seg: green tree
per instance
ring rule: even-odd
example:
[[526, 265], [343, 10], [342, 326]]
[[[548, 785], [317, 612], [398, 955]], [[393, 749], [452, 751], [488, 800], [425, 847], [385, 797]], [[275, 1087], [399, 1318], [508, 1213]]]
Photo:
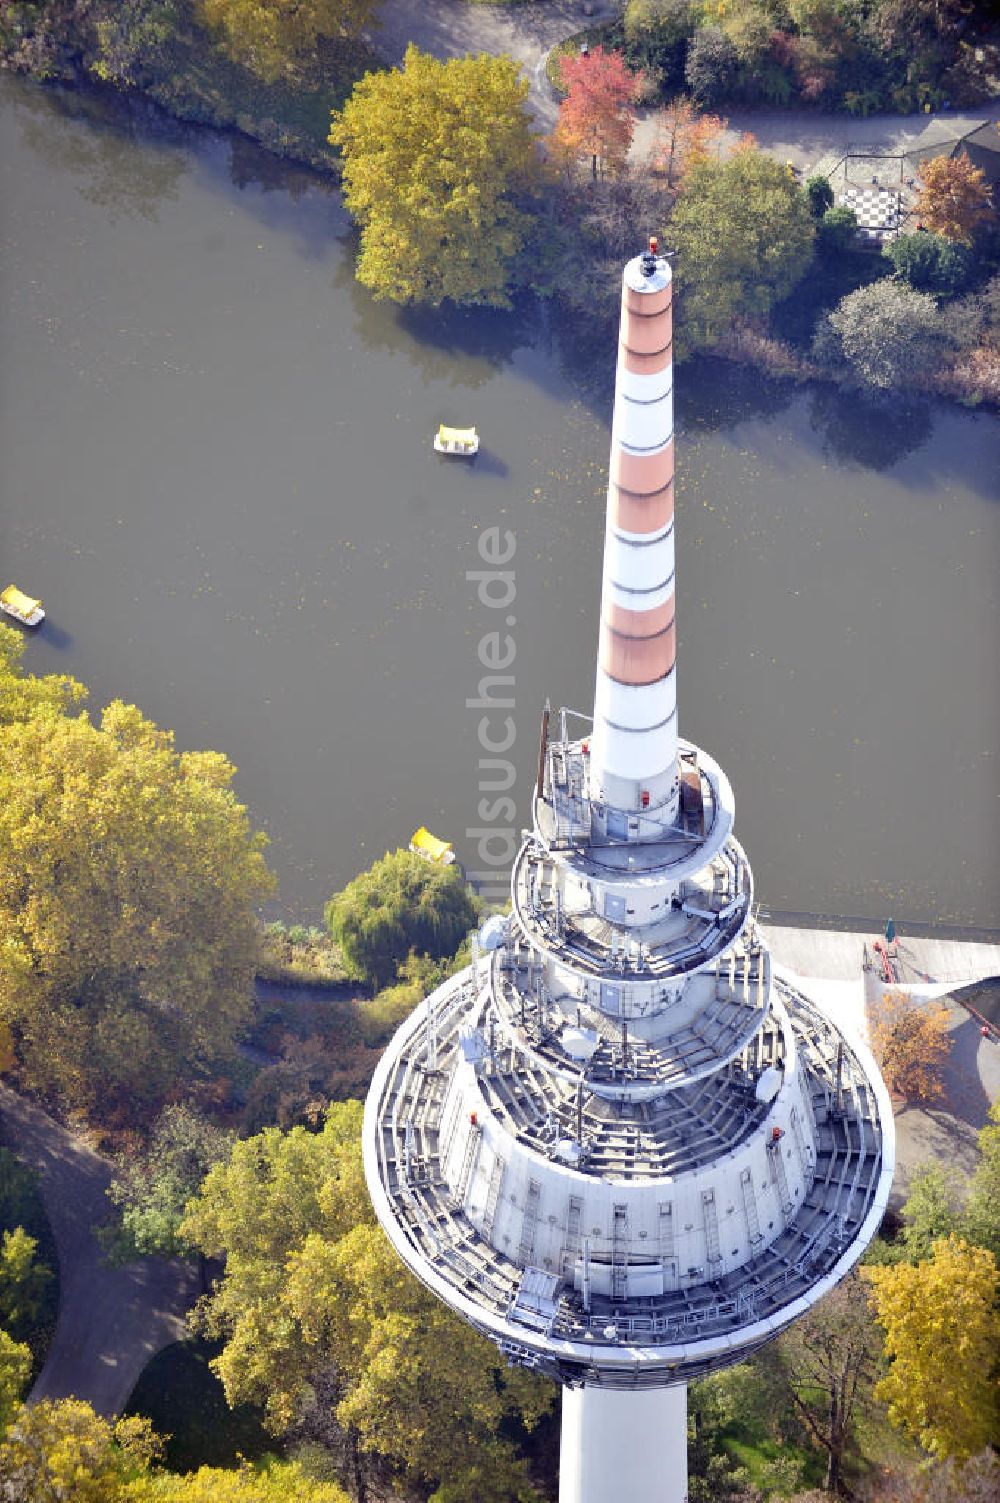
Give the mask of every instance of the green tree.
[[855, 1444], [857, 1421], [868, 1409], [876, 1375], [881, 1344], [878, 1328], [872, 1318], [858, 1274], [854, 1272], [781, 1336], [767, 1354], [781, 1378], [780, 1392], [826, 1459], [826, 1488], [836, 1495], [843, 1489], [845, 1464]]
[[915, 1264], [863, 1268], [862, 1275], [870, 1285], [877, 1317], [885, 1332], [885, 1351], [891, 1365], [874, 1392], [887, 1403], [891, 1422], [908, 1433], [934, 1457], [964, 1460], [1000, 1438], [996, 1371], [1000, 1341], [1000, 1313], [997, 1308], [1000, 1272], [991, 1253], [951, 1235], [935, 1243], [930, 1258]]
[[960, 1189], [954, 1177], [943, 1164], [930, 1162], [917, 1167], [912, 1176], [903, 1210], [904, 1226], [902, 1236], [902, 1245], [907, 1261], [916, 1262], [930, 1257], [935, 1243], [956, 1230], [958, 1223], [958, 1209]]
[[979, 1131], [980, 1160], [973, 1175], [962, 1228], [965, 1235], [979, 1246], [988, 1249], [1000, 1265], [1000, 1099], [990, 1107], [988, 1123]]
[[913, 288], [940, 297], [951, 297], [961, 292], [969, 281], [972, 269], [972, 257], [967, 248], [943, 236], [927, 232], [916, 232], [898, 236], [884, 247], [882, 253], [891, 263], [897, 275]]
[[402, 850], [387, 854], [330, 900], [325, 911], [326, 921], [354, 976], [380, 988], [392, 982], [411, 950], [438, 959], [451, 956], [478, 919], [478, 902], [455, 865], [441, 868], [412, 853]]
[[709, 26], [696, 31], [689, 45], [684, 72], [687, 85], [695, 99], [703, 106], [718, 104], [734, 90], [739, 63], [739, 55], [731, 39], [719, 27]]
[[9, 726], [0, 740], [0, 1016], [14, 1029], [26, 1081], [86, 1110], [127, 1113], [162, 1096], [182, 1072], [227, 1049], [249, 1010], [257, 945], [255, 907], [274, 886], [262, 856], [264, 837], [251, 832], [245, 810], [230, 791], [234, 767], [218, 753], [176, 753], [171, 733], [159, 730], [134, 708], [115, 701], [103, 713], [101, 724], [48, 712]]
[[36, 1259], [37, 1241], [20, 1226], [10, 1230], [5, 1230], [0, 1245], [0, 1326], [18, 1338], [26, 1338], [36, 1323], [43, 1307], [45, 1291], [53, 1276], [50, 1270]]
[[693, 0], [627, 0], [623, 16], [624, 47], [626, 59], [633, 68], [650, 70], [668, 93], [684, 85], [684, 64], [688, 41], [695, 31], [697, 20]]
[[187, 1104], [168, 1105], [155, 1122], [148, 1147], [123, 1161], [107, 1192], [111, 1200], [121, 1211], [120, 1222], [102, 1239], [115, 1261], [126, 1261], [137, 1256], [154, 1255], [166, 1258], [188, 1255], [192, 1250], [179, 1233], [186, 1205], [196, 1193], [210, 1167], [228, 1157], [234, 1137]]
[[371, 21], [379, 0], [197, 0], [198, 9], [206, 24], [217, 31], [227, 54], [266, 81], [272, 81], [313, 53], [321, 38], [357, 37]]
[[226, 1343], [215, 1365], [231, 1403], [247, 1400], [264, 1404], [270, 1427], [284, 1432], [316, 1398], [318, 1379], [334, 1374], [335, 1415], [353, 1445], [360, 1481], [365, 1451], [379, 1452], [413, 1480], [442, 1481], [456, 1491], [441, 1496], [493, 1498], [481, 1488], [488, 1476], [501, 1497], [532, 1498], [522, 1464], [510, 1442], [497, 1433], [505, 1415], [513, 1413], [531, 1425], [551, 1403], [549, 1388], [518, 1369], [510, 1373], [497, 1352], [411, 1277], [377, 1225], [366, 1190], [360, 1151], [361, 1103], [351, 1102], [331, 1107], [321, 1132], [271, 1130], [235, 1145], [229, 1162], [213, 1167], [187, 1213], [182, 1232], [208, 1256], [225, 1258], [225, 1275], [201, 1308], [201, 1327]]
[[885, 278], [846, 295], [819, 326], [814, 343], [814, 353], [819, 362], [834, 368], [845, 368], [861, 385], [886, 391], [921, 379], [939, 346], [942, 331], [936, 306], [932, 297]]
[[678, 252], [678, 283], [685, 340], [689, 348], [709, 344], [727, 329], [737, 315], [763, 316], [800, 281], [811, 260], [815, 229], [808, 202], [785, 167], [751, 146], [743, 146], [727, 159], [697, 161], [685, 176], [670, 229]]
[[178, 0], [117, 0], [116, 4], [101, 9], [94, 22], [97, 41], [96, 54], [90, 70], [101, 80], [125, 88], [136, 87], [149, 80], [153, 66], [162, 65], [167, 48], [177, 32], [181, 19]]
[[358, 83], [341, 113], [334, 115], [329, 140], [342, 151], [344, 202], [362, 230], [357, 277], [377, 297], [401, 302], [509, 305], [508, 285], [512, 264], [524, 245], [531, 218], [518, 201], [534, 184], [537, 168], [536, 140], [526, 106], [528, 86], [513, 59], [478, 55], [441, 62], [409, 46], [401, 69], [369, 74]]

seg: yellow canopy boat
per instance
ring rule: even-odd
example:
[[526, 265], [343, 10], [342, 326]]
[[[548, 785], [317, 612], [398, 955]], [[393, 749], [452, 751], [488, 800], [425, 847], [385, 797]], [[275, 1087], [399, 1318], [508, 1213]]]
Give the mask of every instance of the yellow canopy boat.
[[414, 834], [409, 845], [409, 850], [436, 864], [446, 866], [456, 862], [452, 844], [436, 837], [424, 827], [420, 827]]
[[9, 585], [0, 592], [0, 610], [29, 627], [37, 626], [46, 617], [41, 601], [27, 595], [14, 585]]
[[441, 424], [434, 438], [433, 445], [436, 451], [447, 454], [474, 455], [479, 450], [479, 437], [475, 427], [465, 428], [455, 428]]

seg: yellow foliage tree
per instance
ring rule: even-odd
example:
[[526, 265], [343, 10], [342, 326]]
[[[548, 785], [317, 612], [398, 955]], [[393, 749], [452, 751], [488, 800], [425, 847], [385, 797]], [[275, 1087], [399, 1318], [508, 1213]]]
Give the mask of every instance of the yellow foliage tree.
[[517, 1451], [498, 1431], [506, 1415], [514, 1413], [530, 1428], [551, 1405], [552, 1387], [519, 1369], [509, 1371], [496, 1349], [455, 1316], [408, 1273], [378, 1226], [366, 1190], [360, 1149], [361, 1103], [349, 1102], [331, 1107], [322, 1132], [270, 1130], [235, 1145], [229, 1160], [212, 1168], [186, 1214], [182, 1234], [209, 1257], [225, 1257], [225, 1275], [201, 1306], [199, 1326], [227, 1343], [215, 1364], [231, 1404], [246, 1400], [264, 1403], [271, 1428], [285, 1431], [331, 1381], [335, 1416], [353, 1451], [358, 1476], [365, 1451], [381, 1453], [413, 1481], [443, 1481], [442, 1498], [476, 1498], [478, 1503], [536, 1499]]
[[965, 152], [954, 158], [940, 156], [924, 163], [921, 168], [921, 184], [913, 205], [913, 213], [926, 229], [961, 243], [970, 244], [981, 227], [995, 217], [988, 183], [982, 170], [974, 165]]
[[334, 116], [329, 140], [342, 151], [344, 202], [362, 230], [356, 277], [378, 298], [438, 305], [444, 300], [509, 306], [508, 281], [511, 265], [524, 243], [531, 219], [516, 202], [519, 192], [532, 186], [537, 168], [536, 140], [526, 106], [528, 86], [513, 59], [482, 54], [441, 62], [409, 46], [401, 69], [368, 74], [358, 83], [343, 110]]
[[104, 711], [99, 728], [84, 715], [70, 718], [50, 707], [8, 727], [0, 739], [0, 1020], [13, 1028], [27, 1080], [85, 1109], [126, 1110], [161, 1097], [181, 1071], [226, 1049], [249, 1010], [256, 948], [255, 909], [274, 886], [262, 855], [264, 837], [254, 834], [229, 785], [236, 769], [219, 753], [176, 753], [171, 733], [159, 730], [134, 707], [115, 702]]
[[40, 677], [24, 674], [21, 665], [25, 642], [23, 635], [4, 625], [0, 625], [0, 728], [47, 714], [67, 713], [87, 696], [86, 687], [65, 675], [48, 675]]
[[1000, 1439], [997, 1370], [1000, 1347], [1000, 1313], [997, 1309], [1000, 1272], [991, 1253], [952, 1235], [935, 1243], [930, 1258], [920, 1263], [864, 1267], [862, 1275], [870, 1284], [877, 1318], [885, 1331], [885, 1350], [892, 1363], [887, 1374], [876, 1387], [876, 1395], [887, 1403], [891, 1423], [906, 1431], [937, 1459], [952, 1457], [962, 1461]]
[[350, 1503], [347, 1494], [336, 1484], [311, 1478], [295, 1463], [270, 1462], [255, 1466], [244, 1464], [237, 1469], [202, 1467], [196, 1472], [180, 1476], [164, 1473], [140, 1476], [126, 1487], [123, 1497], [129, 1503]]
[[266, 81], [272, 81], [313, 53], [320, 38], [357, 37], [372, 18], [379, 0], [198, 0], [198, 8], [205, 23], [219, 34], [225, 51], [235, 60]]
[[951, 1048], [948, 1011], [944, 1004], [915, 1002], [904, 993], [892, 990], [883, 994], [871, 1020], [871, 1035], [873, 1051], [889, 1088], [908, 1100], [935, 1102], [944, 1097], [942, 1071]]
[[0, 1445], [0, 1482], [5, 1503], [127, 1503], [126, 1485], [132, 1477], [143, 1474], [162, 1448], [147, 1419], [132, 1416], [115, 1424], [96, 1414], [89, 1404], [73, 1399], [56, 1401], [44, 1400], [33, 1406], [20, 1408]]

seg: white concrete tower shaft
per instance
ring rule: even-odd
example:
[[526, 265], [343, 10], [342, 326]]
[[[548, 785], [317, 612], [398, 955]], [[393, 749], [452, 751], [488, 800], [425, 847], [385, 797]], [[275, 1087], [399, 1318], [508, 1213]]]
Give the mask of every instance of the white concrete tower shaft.
[[590, 770], [591, 797], [608, 808], [607, 835], [616, 834], [613, 811], [646, 811], [646, 822], [668, 824], [676, 814], [678, 793], [675, 658], [673, 391], [672, 375], [672, 287], [670, 266], [650, 241], [650, 251], [626, 264], [623, 275], [620, 334], [612, 430], [599, 649]]
[[636, 1391], [589, 1387], [563, 1389], [558, 1503], [661, 1503], [687, 1503], [687, 1387], [683, 1384]]

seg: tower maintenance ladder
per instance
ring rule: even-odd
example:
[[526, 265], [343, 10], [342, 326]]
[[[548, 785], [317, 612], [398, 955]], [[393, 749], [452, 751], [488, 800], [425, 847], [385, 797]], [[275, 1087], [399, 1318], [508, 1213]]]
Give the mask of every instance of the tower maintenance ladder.
[[506, 1167], [506, 1161], [502, 1156], [496, 1155], [493, 1162], [487, 1194], [483, 1220], [483, 1234], [487, 1239], [491, 1236], [497, 1206], [499, 1199]]
[[721, 1262], [721, 1257], [717, 1210], [714, 1190], [710, 1189], [702, 1191], [702, 1207], [708, 1262], [713, 1263]]
[[535, 1234], [540, 1196], [540, 1182], [531, 1178], [529, 1185], [522, 1221], [522, 1231], [518, 1254], [518, 1262], [523, 1266], [531, 1264], [534, 1254]]
[[627, 1296], [628, 1272], [628, 1229], [627, 1206], [623, 1203], [614, 1204], [612, 1246], [612, 1274], [611, 1287], [612, 1299], [617, 1301], [624, 1300]]
[[482, 1127], [478, 1122], [473, 1124], [469, 1134], [462, 1166], [455, 1193], [459, 1205], [464, 1205], [465, 1199], [475, 1166], [482, 1137]]
[[580, 1233], [583, 1201], [581, 1196], [570, 1195], [568, 1205], [566, 1243], [564, 1257], [564, 1272], [570, 1272], [581, 1250], [581, 1238]]
[[748, 1167], [741, 1172], [741, 1184], [744, 1212], [751, 1248], [763, 1240], [760, 1230], [758, 1209], [753, 1186], [752, 1171]]
[[772, 1173], [772, 1179], [778, 1188], [781, 1207], [783, 1214], [787, 1215], [792, 1209], [792, 1202], [789, 1191], [782, 1147], [783, 1137], [773, 1138], [767, 1143], [767, 1151], [771, 1161]]

